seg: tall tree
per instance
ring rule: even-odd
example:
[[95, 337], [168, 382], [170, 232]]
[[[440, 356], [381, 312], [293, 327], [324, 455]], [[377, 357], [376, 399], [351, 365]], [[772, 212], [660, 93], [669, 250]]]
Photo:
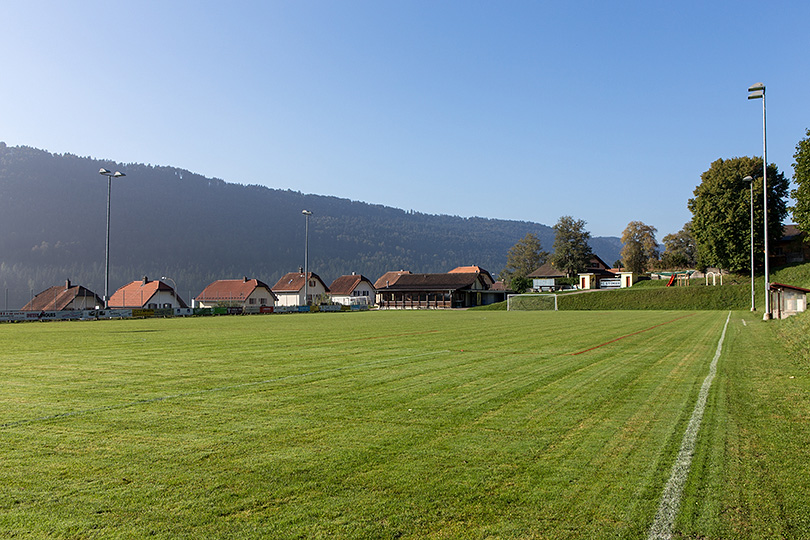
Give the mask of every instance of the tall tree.
[[584, 229], [586, 222], [582, 220], [576, 220], [570, 216], [562, 216], [553, 228], [556, 232], [551, 263], [559, 270], [566, 273], [568, 277], [573, 276], [584, 269], [587, 265], [592, 254], [592, 250], [589, 244], [590, 233]]
[[793, 163], [794, 173], [793, 177], [795, 182], [798, 187], [790, 193], [796, 201], [796, 205], [791, 209], [793, 218], [800, 229], [806, 232], [810, 231], [810, 128], [806, 133], [806, 137], [799, 142], [796, 147], [796, 152], [793, 157], [796, 161]]
[[666, 249], [661, 258], [663, 267], [668, 269], [691, 268], [695, 266], [697, 262], [697, 251], [694, 239], [691, 231], [692, 225], [691, 221], [686, 223], [679, 232], [667, 235], [662, 239]]
[[658, 246], [655, 236], [657, 230], [653, 227], [645, 224], [639, 221], [631, 221], [623, 233], [621, 239], [624, 245], [621, 251], [622, 259], [626, 268], [631, 271], [639, 274], [645, 272], [658, 258]]
[[519, 278], [524, 278], [529, 274], [545, 263], [548, 257], [548, 253], [542, 250], [541, 243], [535, 234], [527, 232], [526, 236], [509, 249], [507, 256], [507, 265], [501, 272], [499, 277], [511, 285], [513, 281]]
[[[742, 179], [747, 176], [754, 177], [754, 236], [755, 252], [762, 254], [764, 245], [762, 158], [740, 157], [726, 160], [719, 159], [711, 164], [710, 169], [701, 175], [702, 182], [694, 191], [695, 197], [688, 201], [688, 208], [693, 214], [692, 233], [696, 243], [699, 268], [716, 267], [736, 272], [750, 268], [750, 185]], [[787, 214], [786, 200], [789, 184], [783, 173], [779, 172], [775, 165], [768, 165], [768, 221], [769, 241], [773, 244], [781, 238], [783, 222]]]

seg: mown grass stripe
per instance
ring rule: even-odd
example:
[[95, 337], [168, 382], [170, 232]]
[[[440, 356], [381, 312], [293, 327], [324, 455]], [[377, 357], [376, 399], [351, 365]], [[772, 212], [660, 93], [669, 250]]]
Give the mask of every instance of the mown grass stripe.
[[576, 352], [570, 354], [573, 356], [583, 354], [616, 342], [660, 327], [694, 315], [693, 313], [660, 323], [651, 327], [627, 334], [613, 339], [595, 346]]
[[684, 486], [690, 470], [692, 459], [709, 392], [717, 370], [717, 364], [722, 352], [722, 348], [731, 315], [729, 312], [710, 367], [709, 373], [702, 384], [696, 404], [684, 435], [680, 449], [669, 480], [665, 486], [659, 507], [648, 536], [648, 540], [668, 540], [672, 538], [672, 531], [675, 519], [679, 508]]
[[36, 418], [13, 421], [0, 424], [1, 429], [41, 422], [91, 414], [101, 412], [126, 408], [212, 393], [264, 385], [291, 379], [301, 378], [365, 367], [398, 360], [406, 360], [419, 357], [433, 356], [450, 352], [446, 350], [442, 350], [386, 359], [358, 364], [349, 365], [304, 373], [294, 374], [256, 381], [199, 390], [168, 395], [87, 409], [54, 414]]

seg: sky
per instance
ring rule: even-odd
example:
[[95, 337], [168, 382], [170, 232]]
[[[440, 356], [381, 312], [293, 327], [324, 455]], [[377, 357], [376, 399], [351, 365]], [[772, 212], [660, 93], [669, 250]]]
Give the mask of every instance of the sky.
[[715, 159], [763, 155], [762, 100], [747, 100], [748, 87], [760, 81], [766, 85], [768, 160], [791, 178], [794, 149], [810, 127], [809, 1], [577, 1], [305, 0], [273, 1], [142, 0], [138, 2], [5, 0], [0, 10], [0, 142], [114, 161], [177, 167], [225, 181], [327, 195], [428, 213], [531, 221], [553, 226], [564, 214], [585, 221], [592, 236], [619, 236], [631, 220], [655, 226], [659, 241], [691, 219], [686, 203]]

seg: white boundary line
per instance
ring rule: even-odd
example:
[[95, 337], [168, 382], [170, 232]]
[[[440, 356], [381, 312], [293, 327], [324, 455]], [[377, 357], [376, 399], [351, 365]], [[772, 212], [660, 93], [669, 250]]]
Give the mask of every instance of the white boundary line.
[[411, 355], [391, 358], [358, 364], [349, 365], [333, 368], [283, 376], [274, 378], [206, 389], [127, 402], [119, 404], [54, 414], [30, 419], [18, 420], [0, 424], [0, 429], [40, 422], [90, 414], [105, 411], [128, 408], [141, 405], [217, 392], [268, 384], [285, 380], [306, 377], [358, 368], [367, 367], [392, 361], [412, 359], [427, 356], [449, 353], [448, 349]]
[[729, 312], [708, 374], [703, 383], [693, 412], [684, 435], [678, 455], [672, 470], [671, 476], [664, 489], [658, 510], [648, 535], [648, 540], [670, 540], [675, 519], [677, 515], [684, 486], [688, 476], [695, 447], [710, 388], [716, 373], [717, 364], [722, 352], [722, 347], [731, 315]]

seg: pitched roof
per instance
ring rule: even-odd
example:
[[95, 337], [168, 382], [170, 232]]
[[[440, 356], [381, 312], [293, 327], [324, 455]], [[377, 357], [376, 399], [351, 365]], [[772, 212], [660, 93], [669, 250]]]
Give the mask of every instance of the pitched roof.
[[796, 224], [783, 225], [783, 236], [780, 240], [784, 242], [788, 242], [804, 234], [802, 230], [798, 228]]
[[180, 307], [188, 307], [184, 301], [179, 297], [171, 286], [159, 280], [155, 280], [149, 281], [147, 277], [142, 278], [144, 279], [134, 281], [120, 288], [111, 295], [108, 304], [110, 308], [117, 307], [121, 308], [126, 307], [142, 307], [148, 305], [152, 297], [160, 291], [166, 291], [171, 293], [176, 299]]
[[[281, 277], [271, 289], [274, 292], [290, 293], [295, 292], [300, 292], [305, 286], [304, 272], [290, 272]], [[327, 292], [330, 290], [319, 276], [313, 272], [308, 272], [309, 279], [315, 279], [319, 281]]]
[[401, 276], [411, 274], [410, 271], [399, 270], [401, 271], [391, 271], [387, 272], [382, 276], [374, 283], [374, 287], [378, 290], [393, 285]]
[[608, 264], [595, 254], [591, 254], [591, 258], [590, 259], [589, 264], [596, 264], [605, 269], [609, 269], [611, 267]]
[[566, 277], [563, 273], [558, 270], [549, 262], [547, 262], [540, 267], [535, 270], [526, 277], [529, 278], [561, 278]]
[[486, 270], [476, 265], [472, 265], [468, 266], [461, 266], [449, 271], [449, 273], [478, 273], [485, 277], [487, 281], [487, 285], [492, 285], [495, 281], [492, 277], [490, 273]]
[[436, 291], [457, 290], [471, 287], [479, 278], [479, 273], [447, 273], [425, 274], [415, 274], [407, 273], [399, 276], [394, 283], [389, 283], [388, 287], [384, 287], [384, 289], [393, 290], [407, 290]]
[[93, 297], [96, 305], [102, 304], [102, 300], [93, 292], [82, 286], [72, 286], [69, 280], [64, 285], [54, 286], [47, 289], [38, 294], [22, 308], [22, 311], [53, 311], [64, 310], [78, 297]]
[[195, 298], [201, 302], [238, 301], [240, 302], [245, 300], [258, 288], [264, 288], [273, 296], [275, 296], [268, 285], [261, 281], [256, 279], [248, 279], [246, 277], [239, 279], [216, 280], [209, 285]]
[[810, 293], [810, 290], [801, 287], [789, 285], [778, 283], [771, 282], [770, 285], [771, 290], [788, 289], [806, 293]]
[[373, 285], [364, 275], [353, 274], [339, 277], [333, 281], [329, 288], [332, 295], [339, 296], [348, 296], [364, 281], [368, 283], [373, 289]]
[[503, 280], [499, 280], [494, 282], [490, 288], [491, 291], [508, 291], [511, 289], [507, 289], [505, 282]]

